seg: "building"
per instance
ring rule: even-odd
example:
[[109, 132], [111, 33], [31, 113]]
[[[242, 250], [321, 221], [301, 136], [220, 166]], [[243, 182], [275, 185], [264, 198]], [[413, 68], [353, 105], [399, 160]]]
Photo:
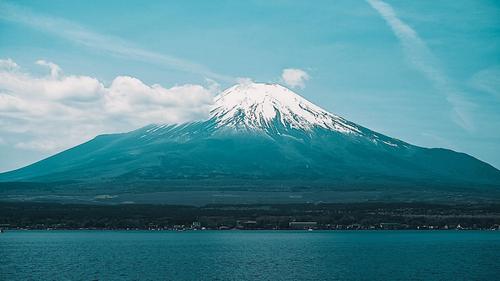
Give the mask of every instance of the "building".
[[237, 228], [244, 229], [256, 229], [257, 227], [257, 221], [254, 220], [240, 221], [239, 220], [236, 222]]
[[317, 228], [317, 222], [290, 222], [289, 225], [290, 228], [293, 229], [312, 229]]

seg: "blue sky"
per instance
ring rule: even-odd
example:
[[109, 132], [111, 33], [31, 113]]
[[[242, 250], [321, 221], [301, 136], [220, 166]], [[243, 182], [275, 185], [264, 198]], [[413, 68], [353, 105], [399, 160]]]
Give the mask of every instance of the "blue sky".
[[[468, 153], [500, 168], [500, 3], [496, 1], [315, 1], [167, 1], [0, 1], [0, 58], [4, 64], [0, 80], [0, 128], [0, 171], [19, 167], [75, 145], [99, 133], [129, 130], [158, 118], [166, 122], [179, 122], [199, 118], [205, 113], [207, 96], [233, 84], [241, 77], [264, 82], [283, 82], [282, 71], [287, 68], [301, 69], [310, 76], [303, 86], [293, 89], [311, 101], [330, 111], [369, 128], [414, 144], [429, 147], [444, 147]], [[120, 99], [121, 89], [170, 96], [140, 100], [141, 111], [129, 108], [138, 104], [136, 96], [127, 96], [128, 104], [113, 99], [112, 114], [103, 116], [96, 100], [102, 91]], [[168, 116], [154, 113], [159, 103], [168, 106]], [[189, 95], [189, 103], [178, 101], [175, 95], [182, 96]], [[56, 96], [50, 91], [53, 87], [63, 94]]]

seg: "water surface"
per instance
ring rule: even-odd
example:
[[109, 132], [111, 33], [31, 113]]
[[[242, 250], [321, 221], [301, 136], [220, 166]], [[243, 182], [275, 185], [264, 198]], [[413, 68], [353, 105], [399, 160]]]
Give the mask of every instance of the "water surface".
[[500, 275], [500, 232], [486, 231], [316, 231], [311, 232], [273, 231], [193, 231], [189, 232], [149, 231], [9, 231], [0, 235], [0, 280], [497, 280]]

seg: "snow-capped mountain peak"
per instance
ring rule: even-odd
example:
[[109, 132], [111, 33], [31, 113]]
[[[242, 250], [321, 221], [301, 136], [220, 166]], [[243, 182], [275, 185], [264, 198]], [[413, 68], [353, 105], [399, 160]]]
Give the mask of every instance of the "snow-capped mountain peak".
[[286, 127], [297, 129], [309, 130], [315, 127], [319, 127], [346, 133], [360, 133], [357, 127], [353, 124], [336, 115], [330, 113], [317, 106], [290, 90], [278, 84], [256, 83], [250, 83], [246, 84], [238, 84], [226, 90], [215, 98], [214, 106], [211, 112], [211, 117], [216, 120], [219, 127], [230, 127], [238, 129], [261, 130], [272, 126], [274, 122], [278, 121]]

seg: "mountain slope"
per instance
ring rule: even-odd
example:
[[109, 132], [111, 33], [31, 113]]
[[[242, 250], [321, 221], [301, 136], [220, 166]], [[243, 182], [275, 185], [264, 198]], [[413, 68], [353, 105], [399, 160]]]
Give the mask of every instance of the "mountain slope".
[[0, 181], [69, 182], [74, 186], [125, 187], [134, 190], [187, 190], [192, 189], [279, 190], [309, 189], [307, 190], [364, 189], [386, 187], [447, 189], [489, 186], [500, 187], [500, 171], [491, 166], [468, 155], [444, 149], [430, 149], [418, 147], [372, 131], [326, 111], [280, 85], [255, 83], [233, 86], [217, 97], [209, 120], [177, 125], [152, 125], [124, 134], [103, 135], [83, 144], [21, 169], [0, 175]]

